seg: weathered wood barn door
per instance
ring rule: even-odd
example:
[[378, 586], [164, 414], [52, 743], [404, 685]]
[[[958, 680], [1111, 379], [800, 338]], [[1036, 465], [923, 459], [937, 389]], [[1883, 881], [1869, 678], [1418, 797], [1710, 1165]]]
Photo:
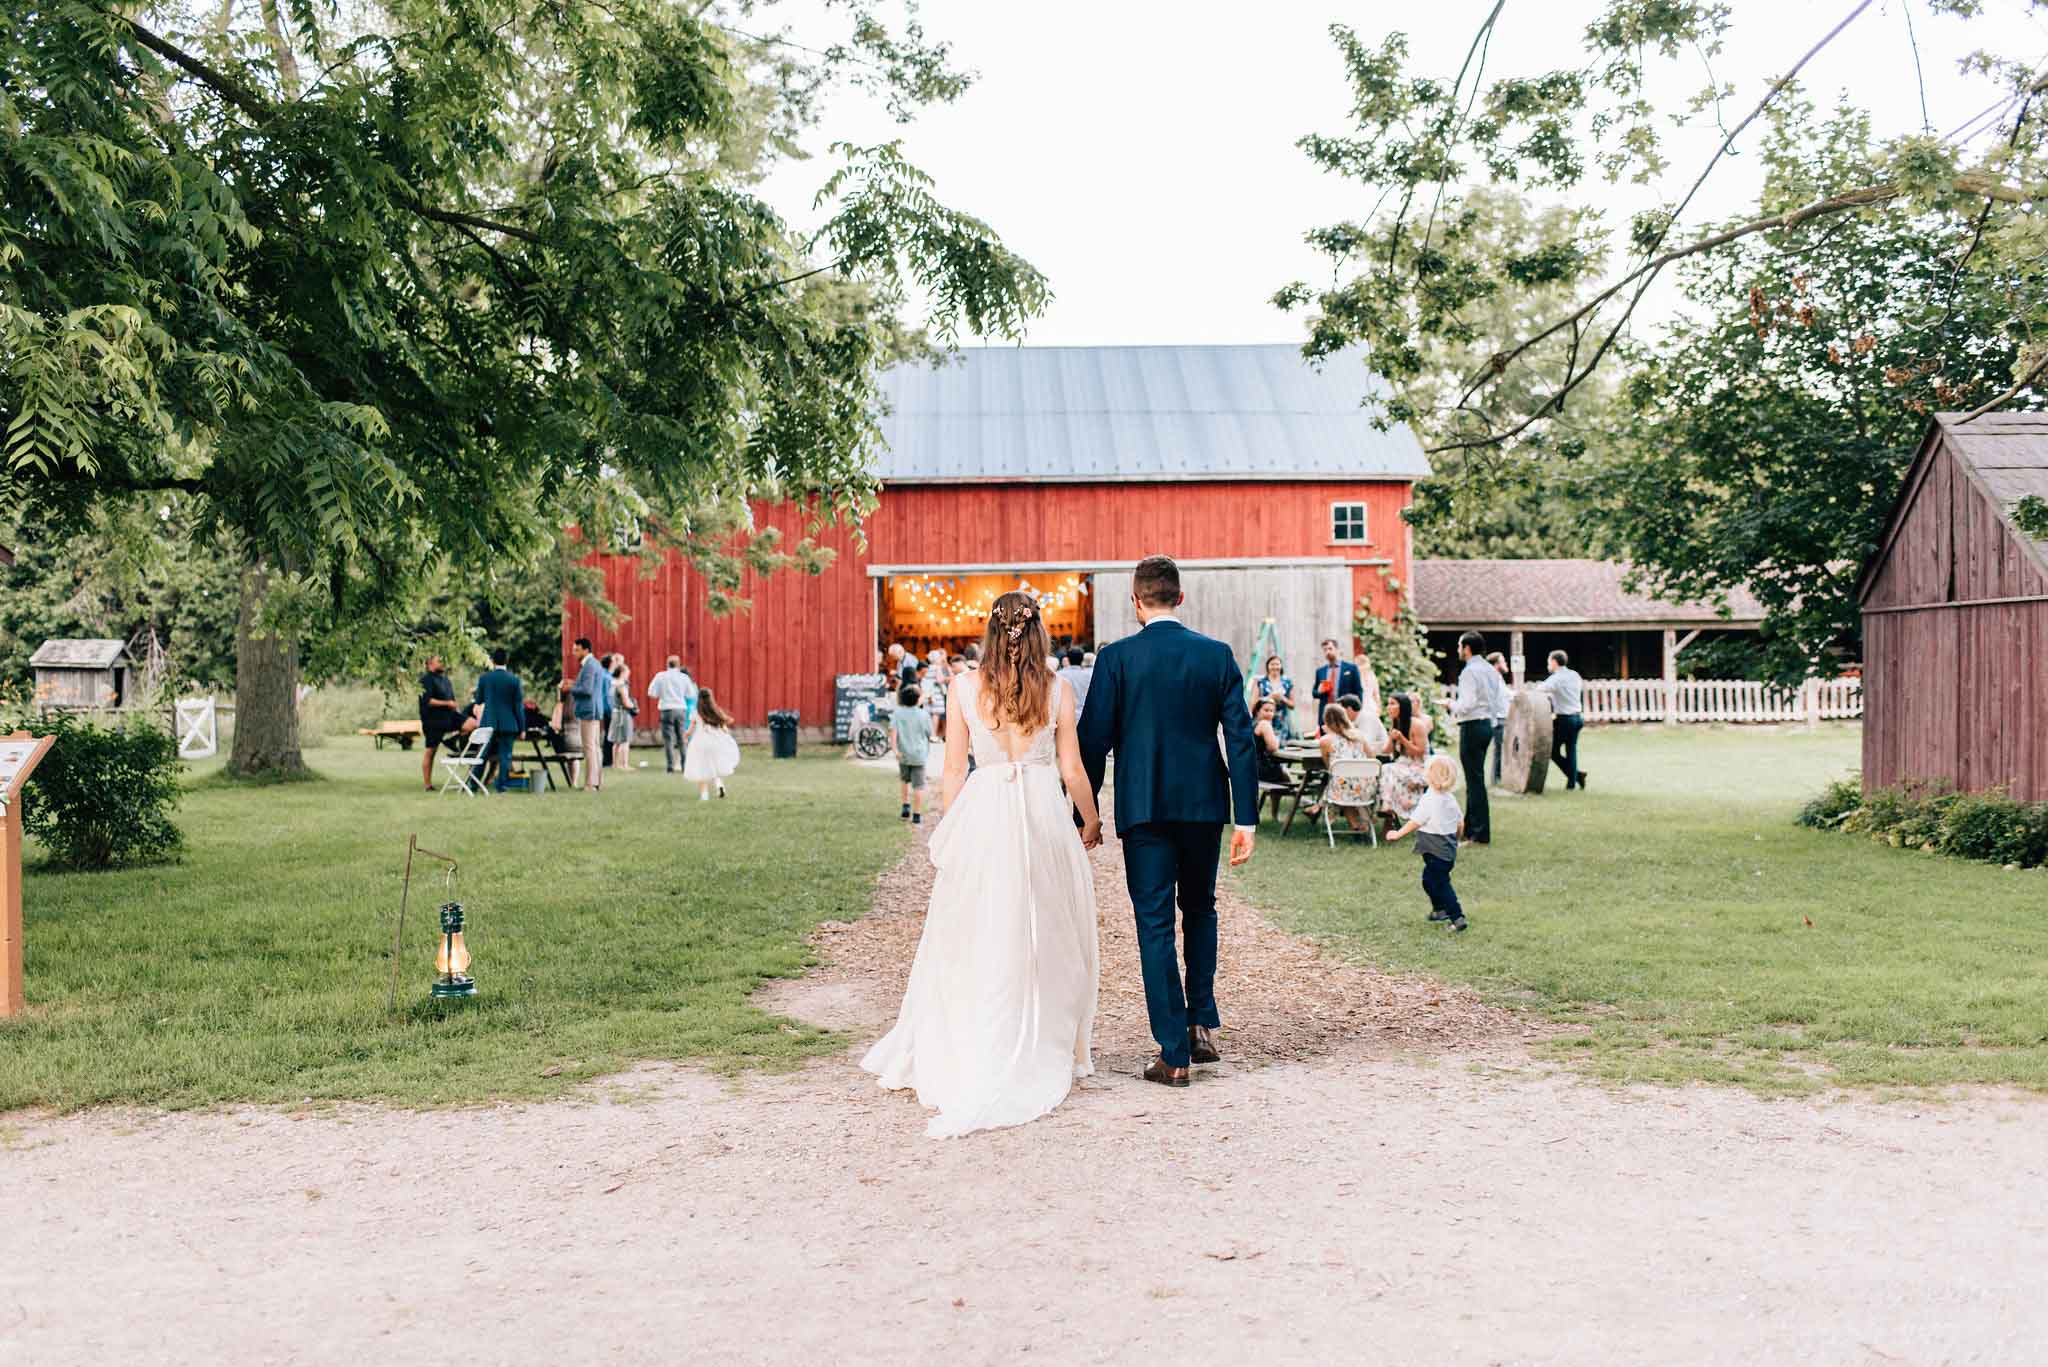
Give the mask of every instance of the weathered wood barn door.
[[[1320, 658], [1319, 640], [1334, 635], [1348, 659], [1351, 653], [1352, 577], [1348, 565], [1315, 565], [1182, 568], [1185, 603], [1178, 615], [1188, 627], [1228, 643], [1244, 667], [1261, 623], [1268, 617], [1274, 618], [1288, 675], [1294, 679], [1303, 707], [1297, 711], [1298, 722], [1308, 722], [1307, 691]], [[1096, 641], [1100, 647], [1138, 629], [1131, 598], [1131, 571], [1097, 571], [1093, 583]]]

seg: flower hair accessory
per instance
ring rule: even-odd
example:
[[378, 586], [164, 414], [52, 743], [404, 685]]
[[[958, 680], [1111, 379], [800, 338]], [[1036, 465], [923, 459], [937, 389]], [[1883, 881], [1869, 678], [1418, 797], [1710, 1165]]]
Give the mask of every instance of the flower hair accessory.
[[999, 623], [1005, 627], [1007, 640], [1013, 644], [1018, 642], [1029, 623], [1038, 615], [1035, 605], [1028, 603], [1020, 603], [1012, 606], [998, 615]]

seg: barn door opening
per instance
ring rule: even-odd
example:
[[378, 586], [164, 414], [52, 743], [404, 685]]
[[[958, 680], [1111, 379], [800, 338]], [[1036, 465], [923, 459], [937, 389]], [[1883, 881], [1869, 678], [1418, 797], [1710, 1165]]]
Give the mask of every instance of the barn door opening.
[[1056, 651], [1075, 646], [1092, 650], [1096, 641], [1095, 590], [1089, 574], [1077, 570], [1066, 572], [1032, 572], [1023, 574], [922, 572], [886, 576], [879, 585], [879, 648], [898, 642], [921, 657], [936, 648], [954, 656], [982, 640], [990, 607], [1003, 593], [1022, 588], [1037, 594], [1047, 630]]

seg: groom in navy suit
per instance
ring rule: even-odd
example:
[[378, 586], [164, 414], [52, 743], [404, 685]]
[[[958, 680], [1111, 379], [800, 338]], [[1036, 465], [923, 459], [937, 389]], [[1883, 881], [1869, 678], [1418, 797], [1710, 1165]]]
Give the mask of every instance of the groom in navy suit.
[[[1163, 555], [1141, 561], [1133, 576], [1133, 596], [1141, 631], [1101, 649], [1076, 734], [1092, 787], [1099, 796], [1108, 754], [1116, 755], [1115, 826], [1123, 845], [1129, 894], [1133, 903], [1150, 1024], [1161, 1053], [1144, 1071], [1145, 1080], [1181, 1087], [1189, 1085], [1191, 1064], [1218, 1061], [1213, 1031], [1221, 1024], [1213, 992], [1217, 956], [1216, 881], [1222, 827], [1235, 821], [1230, 864], [1241, 865], [1252, 857], [1258, 812], [1256, 748], [1240, 670], [1229, 646], [1188, 629], [1173, 614], [1183, 600], [1177, 564]], [[1184, 982], [1175, 943], [1176, 899], [1185, 958]]]

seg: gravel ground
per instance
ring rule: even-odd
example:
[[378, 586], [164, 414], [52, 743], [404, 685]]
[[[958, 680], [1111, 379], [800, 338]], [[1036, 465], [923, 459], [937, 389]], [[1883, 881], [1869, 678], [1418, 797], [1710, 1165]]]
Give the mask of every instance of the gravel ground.
[[725, 1082], [682, 1067], [644, 1066], [566, 1102], [428, 1113], [371, 1108], [0, 1117], [0, 1364], [129, 1363], [962, 1363], [1174, 1361], [1178, 1363], [2013, 1363], [2043, 1360], [2048, 1333], [2048, 1102], [1981, 1091], [1942, 1102], [1768, 1101], [1721, 1089], [1616, 1092], [1555, 1075], [1529, 1060], [1518, 1021], [1437, 986], [1329, 964], [1237, 904], [1224, 908], [1226, 1062], [1177, 1093], [1132, 1078], [1146, 1047], [1113, 846], [1099, 857], [1105, 917], [1102, 1071], [1040, 1123], [951, 1142], [926, 1141], [915, 1102], [877, 1090], [851, 1059], [892, 1016], [917, 929], [921, 858], [884, 877], [876, 918], [823, 934], [827, 966], [770, 994], [777, 1006], [857, 1032], [851, 1055], [786, 1075]]

